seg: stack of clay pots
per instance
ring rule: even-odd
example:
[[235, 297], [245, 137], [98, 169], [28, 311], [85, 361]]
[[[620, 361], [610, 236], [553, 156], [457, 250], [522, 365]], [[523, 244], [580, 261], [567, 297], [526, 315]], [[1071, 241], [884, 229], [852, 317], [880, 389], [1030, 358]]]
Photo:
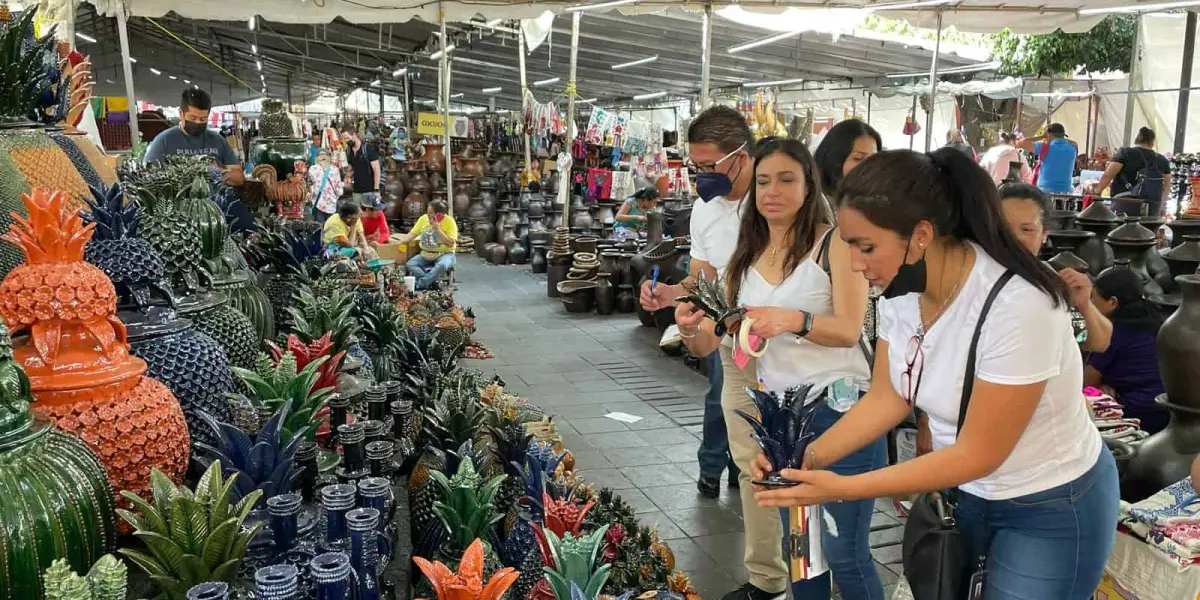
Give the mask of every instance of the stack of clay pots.
[[567, 276], [571, 280], [593, 280], [596, 278], [600, 262], [595, 254], [581, 252], [574, 255], [572, 264]]
[[555, 230], [550, 251], [547, 255], [547, 292], [549, 297], [559, 297], [557, 284], [566, 279], [572, 261], [572, 255], [569, 229], [565, 227], [560, 227]]

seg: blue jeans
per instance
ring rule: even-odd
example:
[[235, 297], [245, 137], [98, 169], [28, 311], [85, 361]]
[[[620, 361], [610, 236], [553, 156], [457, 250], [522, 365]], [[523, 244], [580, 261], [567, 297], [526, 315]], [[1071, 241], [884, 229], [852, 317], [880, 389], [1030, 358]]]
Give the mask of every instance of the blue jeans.
[[1101, 579], [1114, 542], [1119, 500], [1118, 476], [1115, 461], [1107, 447], [1102, 447], [1099, 459], [1088, 472], [1071, 482], [1043, 491], [1007, 500], [990, 501], [965, 493], [961, 494], [956, 515], [958, 527], [963, 536], [968, 558], [980, 556], [986, 547], [987, 565], [985, 599], [990, 600], [1086, 600], [1091, 598]]
[[[827, 503], [821, 506], [837, 526], [837, 536], [833, 535], [826, 527], [822, 527], [822, 547], [825, 558], [843, 600], [885, 600], [884, 591], [871, 554], [870, 543], [871, 520], [874, 510], [874, 499]], [[831, 471], [844, 476], [860, 474], [885, 467], [887, 463], [886, 435], [881, 437], [829, 467]], [[793, 583], [793, 597], [797, 600], [825, 600], [830, 597], [829, 578], [827, 574], [821, 577]], [[827, 405], [822, 397], [816, 401], [821, 403], [814, 416], [813, 427], [818, 437], [831, 428], [843, 415]]]
[[416, 290], [425, 290], [430, 288], [442, 274], [448, 272], [455, 264], [456, 258], [453, 252], [440, 255], [436, 260], [431, 261], [424, 258], [418, 253], [407, 261], [406, 266], [409, 273], [417, 278]]
[[[719, 479], [726, 467], [732, 465], [726, 425], [721, 405], [721, 399], [723, 384], [723, 369], [719, 351], [713, 351], [706, 359], [709, 389], [705, 396], [702, 437], [698, 453], [700, 476], [704, 479]], [[736, 474], [731, 473], [731, 481], [736, 480]]]

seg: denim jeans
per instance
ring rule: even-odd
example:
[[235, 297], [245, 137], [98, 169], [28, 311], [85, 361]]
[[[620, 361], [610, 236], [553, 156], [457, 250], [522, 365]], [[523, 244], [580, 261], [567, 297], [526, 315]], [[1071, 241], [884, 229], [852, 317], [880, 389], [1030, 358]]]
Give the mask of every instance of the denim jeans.
[[727, 430], [721, 405], [721, 399], [723, 384], [723, 369], [719, 351], [714, 351], [706, 359], [709, 390], [705, 396], [702, 437], [698, 453], [700, 476], [705, 479], [719, 479], [726, 467], [732, 464], [731, 460]]
[[[821, 506], [836, 525], [837, 535], [833, 535], [827, 526], [822, 528], [822, 548], [827, 563], [843, 600], [885, 600], [884, 591], [871, 554], [870, 543], [871, 520], [874, 509], [874, 499], [827, 503]], [[887, 463], [886, 436], [883, 436], [829, 467], [831, 471], [844, 476], [860, 474], [885, 467]], [[793, 596], [796, 600], [829, 599], [829, 578], [825, 575], [824, 592], [819, 591], [823, 584], [817, 582], [820, 578], [793, 583]], [[818, 437], [831, 428], [843, 415], [828, 406], [823, 396], [816, 401], [822, 404], [816, 411], [813, 423], [814, 431]]]
[[418, 254], [409, 259], [406, 264], [409, 273], [417, 278], [416, 290], [427, 290], [444, 273], [448, 271], [455, 265], [456, 259], [455, 254], [451, 252], [440, 255], [435, 261], [428, 260]]
[[1118, 475], [1115, 462], [1107, 447], [1102, 446], [1099, 459], [1088, 472], [1071, 482], [1043, 491], [1007, 500], [990, 501], [965, 493], [961, 494], [956, 517], [969, 557], [978, 556], [987, 548], [985, 600], [1086, 600], [1091, 598], [1103, 575], [1114, 541], [1119, 501]]

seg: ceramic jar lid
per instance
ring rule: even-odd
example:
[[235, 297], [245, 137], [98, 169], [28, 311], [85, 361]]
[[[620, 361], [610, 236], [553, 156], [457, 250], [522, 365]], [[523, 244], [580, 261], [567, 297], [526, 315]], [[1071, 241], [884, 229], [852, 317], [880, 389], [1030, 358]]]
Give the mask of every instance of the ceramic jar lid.
[[1118, 222], [1122, 219], [1109, 208], [1107, 204], [1103, 202], [1093, 202], [1088, 208], [1079, 213], [1077, 220], [1082, 221], [1105, 223], [1114, 223]]
[[1157, 241], [1155, 233], [1135, 220], [1131, 220], [1110, 232], [1106, 238], [1106, 242], [1112, 244], [1132, 246], [1149, 245], [1154, 245]]

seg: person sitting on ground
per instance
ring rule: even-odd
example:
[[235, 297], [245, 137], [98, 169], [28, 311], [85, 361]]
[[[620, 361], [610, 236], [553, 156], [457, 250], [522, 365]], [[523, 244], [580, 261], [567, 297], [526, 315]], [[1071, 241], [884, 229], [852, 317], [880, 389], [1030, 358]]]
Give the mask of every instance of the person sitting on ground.
[[640, 189], [624, 201], [614, 218], [615, 224], [612, 239], [620, 241], [645, 235], [647, 220], [646, 213], [658, 207], [659, 192], [655, 186], [648, 186]]
[[[1008, 183], [999, 188], [1002, 213], [1010, 230], [1018, 241], [1034, 256], [1038, 254], [1046, 239], [1045, 216], [1049, 209], [1049, 200], [1043, 192], [1034, 186], [1023, 183]], [[1104, 352], [1108, 347], [1113, 334], [1113, 323], [1091, 302], [1093, 285], [1088, 275], [1071, 269], [1063, 269], [1057, 273], [1068, 289], [1072, 307], [1081, 315], [1085, 328], [1074, 332], [1082, 350], [1090, 352]]]
[[1102, 389], [1123, 405], [1126, 418], [1140, 418], [1142, 429], [1153, 434], [1164, 428], [1169, 420], [1166, 410], [1155, 402], [1156, 396], [1165, 392], [1158, 368], [1156, 345], [1158, 331], [1164, 319], [1157, 308], [1145, 299], [1142, 281], [1132, 269], [1115, 268], [1107, 270], [1097, 278], [1092, 294], [1093, 302], [1112, 322], [1112, 341], [1105, 352], [1090, 355], [1084, 374], [1084, 383]]
[[1141, 127], [1134, 141], [1134, 146], [1120, 149], [1107, 165], [1106, 169], [1100, 180], [1091, 190], [1098, 195], [1111, 186], [1111, 195], [1129, 194], [1134, 197], [1146, 199], [1147, 213], [1150, 217], [1160, 216], [1162, 204], [1170, 188], [1170, 163], [1165, 157], [1154, 150], [1156, 138], [1155, 132], [1151, 128]]
[[337, 251], [350, 250], [366, 258], [374, 258], [374, 252], [367, 243], [363, 227], [360, 219], [361, 211], [359, 204], [352, 202], [343, 202], [338, 208], [337, 213], [330, 216], [323, 225], [322, 241], [326, 248]]
[[435, 288], [439, 277], [453, 268], [456, 261], [455, 253], [458, 228], [455, 220], [448, 212], [446, 202], [441, 200], [434, 200], [428, 204], [427, 214], [420, 217], [409, 232], [398, 237], [398, 240], [403, 246], [417, 240], [420, 252], [407, 261], [406, 265], [409, 273], [417, 278], [416, 289], [421, 290]]
[[1039, 164], [1034, 183], [1045, 192], [1061, 194], [1069, 194], [1073, 192], [1073, 177], [1078, 148], [1076, 142], [1069, 139], [1062, 124], [1052, 122], [1046, 129], [1046, 133], [1039, 137], [1023, 139], [1017, 142], [1017, 147], [1031, 153], [1037, 157]]
[[362, 215], [360, 219], [367, 241], [373, 245], [386, 244], [390, 238], [390, 230], [383, 210], [384, 204], [377, 196], [367, 196], [362, 203]]

